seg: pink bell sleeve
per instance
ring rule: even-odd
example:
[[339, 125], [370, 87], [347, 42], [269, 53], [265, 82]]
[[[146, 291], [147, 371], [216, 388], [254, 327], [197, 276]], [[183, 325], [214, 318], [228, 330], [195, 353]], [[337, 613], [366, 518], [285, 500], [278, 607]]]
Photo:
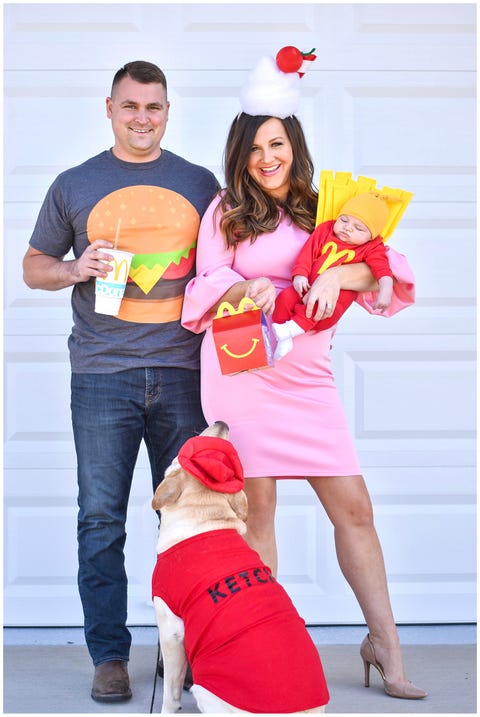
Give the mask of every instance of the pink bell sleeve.
[[224, 237], [219, 227], [220, 214], [214, 214], [219, 201], [217, 197], [209, 206], [202, 219], [200, 226], [197, 245], [196, 262], [196, 276], [190, 280], [186, 287], [181, 321], [183, 326], [194, 333], [200, 333], [209, 327], [216, 314], [209, 309], [215, 305], [231, 286], [245, 278], [232, 268], [235, 255], [234, 250], [227, 248]]
[[[413, 273], [404, 255], [401, 254], [390, 247], [386, 246], [387, 257], [394, 277], [394, 283], [392, 299], [389, 307], [380, 315], [385, 316], [391, 316], [414, 303], [415, 299], [415, 286]], [[372, 308], [378, 292], [365, 292], [358, 294], [356, 301], [370, 313], [379, 314]]]

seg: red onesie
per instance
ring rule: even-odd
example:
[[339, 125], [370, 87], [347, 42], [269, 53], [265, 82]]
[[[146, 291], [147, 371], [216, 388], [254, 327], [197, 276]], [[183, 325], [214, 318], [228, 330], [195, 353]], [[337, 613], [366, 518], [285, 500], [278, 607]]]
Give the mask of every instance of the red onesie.
[[[336, 237], [332, 230], [336, 221], [329, 220], [318, 225], [301, 250], [292, 269], [292, 277], [296, 275], [308, 276], [310, 286], [322, 272], [331, 267], [346, 263], [355, 263], [366, 262], [377, 280], [383, 276], [393, 276], [386, 255], [386, 249], [381, 237], [377, 237], [359, 246], [349, 244]], [[323, 330], [335, 325], [343, 314], [356, 298], [358, 292], [347, 290], [341, 290], [332, 316], [317, 322], [305, 315], [306, 308], [294, 287], [290, 286], [283, 290], [276, 299], [273, 321], [280, 324], [292, 318], [305, 331], [312, 329]]]
[[183, 541], [158, 556], [152, 579], [152, 595], [161, 597], [175, 614], [183, 619], [185, 626], [185, 651], [192, 670], [194, 683], [203, 687], [239, 709], [256, 713], [292, 713], [325, 705], [330, 699], [319, 654], [290, 598], [257, 554], [235, 530], [215, 530]]

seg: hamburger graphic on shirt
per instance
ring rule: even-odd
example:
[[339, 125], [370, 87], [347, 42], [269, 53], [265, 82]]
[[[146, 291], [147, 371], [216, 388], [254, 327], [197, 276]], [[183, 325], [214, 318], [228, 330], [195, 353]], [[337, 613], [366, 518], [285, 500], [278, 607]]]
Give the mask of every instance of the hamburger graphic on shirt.
[[101, 238], [114, 242], [119, 225], [117, 248], [134, 254], [118, 319], [139, 323], [161, 323], [180, 320], [184, 290], [189, 279], [193, 276], [197, 235], [199, 226], [199, 216], [194, 206], [177, 192], [157, 186], [138, 185], [119, 189], [102, 198], [91, 211], [87, 224], [88, 240], [92, 242]]

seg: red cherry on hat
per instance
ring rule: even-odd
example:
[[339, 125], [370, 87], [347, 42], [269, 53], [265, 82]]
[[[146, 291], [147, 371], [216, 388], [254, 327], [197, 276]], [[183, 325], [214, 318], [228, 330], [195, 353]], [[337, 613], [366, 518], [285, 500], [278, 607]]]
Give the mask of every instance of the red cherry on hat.
[[293, 46], [286, 46], [279, 50], [276, 56], [276, 61], [277, 67], [283, 72], [288, 73], [297, 72], [301, 67], [304, 59], [300, 50]]

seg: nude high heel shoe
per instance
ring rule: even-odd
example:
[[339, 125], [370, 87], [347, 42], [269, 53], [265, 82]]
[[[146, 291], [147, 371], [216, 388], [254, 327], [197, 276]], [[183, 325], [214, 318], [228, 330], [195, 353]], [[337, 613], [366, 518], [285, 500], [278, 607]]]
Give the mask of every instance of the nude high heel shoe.
[[397, 683], [389, 682], [386, 678], [382, 665], [377, 661], [373, 644], [368, 633], [362, 643], [360, 649], [360, 654], [364, 663], [365, 677], [365, 687], [369, 687], [370, 665], [373, 665], [378, 671], [383, 681], [386, 694], [392, 697], [407, 699], [421, 699], [426, 697], [428, 693], [418, 688], [412, 683], [408, 681], [401, 683]]

